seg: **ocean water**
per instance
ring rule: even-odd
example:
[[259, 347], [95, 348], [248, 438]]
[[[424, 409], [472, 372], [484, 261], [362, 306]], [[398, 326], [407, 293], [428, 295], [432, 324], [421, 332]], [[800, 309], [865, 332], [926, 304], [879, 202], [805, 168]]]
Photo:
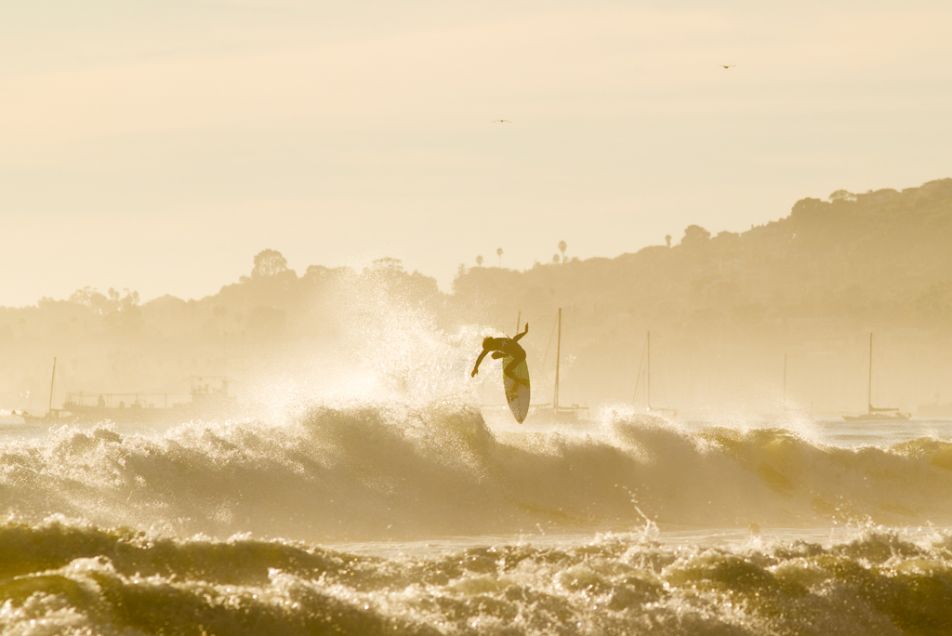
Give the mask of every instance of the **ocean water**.
[[454, 400], [414, 407], [393, 403], [312, 408], [287, 418], [197, 422], [154, 428], [95, 425], [38, 429], [10, 423], [0, 429], [0, 630], [14, 634], [326, 634], [952, 634], [952, 431], [943, 422], [913, 422], [901, 427], [778, 419], [774, 422], [661, 422], [609, 410], [583, 426], [507, 425]]

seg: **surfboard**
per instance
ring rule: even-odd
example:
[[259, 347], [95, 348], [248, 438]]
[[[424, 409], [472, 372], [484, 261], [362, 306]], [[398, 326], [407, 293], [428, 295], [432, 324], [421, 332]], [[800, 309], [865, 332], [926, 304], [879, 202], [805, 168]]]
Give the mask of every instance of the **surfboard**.
[[502, 368], [504, 388], [507, 401], [513, 415], [518, 423], [522, 423], [526, 419], [530, 404], [530, 378], [527, 364], [524, 359], [513, 371], [512, 375], [521, 380], [517, 382], [505, 373], [505, 368], [513, 359], [506, 355], [502, 360]]

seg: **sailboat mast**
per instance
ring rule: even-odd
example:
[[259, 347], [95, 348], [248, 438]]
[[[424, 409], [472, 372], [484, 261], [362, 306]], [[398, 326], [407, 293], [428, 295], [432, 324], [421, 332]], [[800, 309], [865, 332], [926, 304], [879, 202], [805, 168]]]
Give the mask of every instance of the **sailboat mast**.
[[785, 351], [783, 361], [783, 368], [782, 403], [782, 409], [786, 410], [787, 398], [787, 382], [788, 360], [788, 355]]
[[51, 376], [49, 397], [48, 404], [48, 415], [52, 414], [53, 393], [54, 395], [55, 378], [57, 362], [57, 358], [54, 356], [53, 361]]
[[871, 394], [872, 388], [873, 366], [873, 333], [869, 332], [869, 344], [868, 377], [868, 412], [872, 412], [873, 408]]
[[553, 397], [553, 408], [558, 410], [559, 398], [560, 374], [560, 360], [561, 338], [562, 308], [559, 306], [557, 317], [557, 343], [556, 358], [555, 383]]
[[649, 410], [652, 408], [651, 403], [651, 333], [649, 329], [646, 338], [646, 398], [647, 406]]

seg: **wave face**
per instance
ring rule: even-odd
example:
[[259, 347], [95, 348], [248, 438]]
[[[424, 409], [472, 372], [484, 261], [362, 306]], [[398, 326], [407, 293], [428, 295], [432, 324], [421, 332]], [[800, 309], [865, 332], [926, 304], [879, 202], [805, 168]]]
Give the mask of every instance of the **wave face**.
[[757, 542], [732, 548], [668, 546], [639, 536], [607, 536], [587, 543], [554, 547], [504, 544], [455, 550], [440, 555], [383, 557], [361, 556], [285, 542], [238, 539], [226, 541], [155, 539], [144, 534], [50, 523], [35, 528], [11, 523], [0, 526], [0, 628], [4, 633], [111, 634], [310, 634], [321, 633], [386, 634], [833, 634], [948, 634], [952, 628], [952, 536], [937, 534], [917, 543], [889, 533], [865, 532], [851, 541], [826, 546], [800, 541], [770, 545]]
[[478, 411], [450, 403], [418, 409], [391, 407], [319, 408], [291, 424], [270, 426], [259, 422], [191, 424], [158, 435], [124, 434], [106, 428], [61, 430], [50, 438], [0, 447], [0, 505], [14, 519], [35, 524], [53, 515], [106, 527], [124, 526], [181, 538], [200, 533], [221, 539], [240, 532], [308, 541], [398, 540], [453, 535], [630, 530], [653, 522], [665, 527], [827, 527], [833, 524], [952, 525], [952, 444], [924, 438], [884, 448], [841, 449], [814, 443], [782, 429], [736, 431], [714, 427], [692, 432], [617, 418], [585, 434], [519, 430], [490, 431]]

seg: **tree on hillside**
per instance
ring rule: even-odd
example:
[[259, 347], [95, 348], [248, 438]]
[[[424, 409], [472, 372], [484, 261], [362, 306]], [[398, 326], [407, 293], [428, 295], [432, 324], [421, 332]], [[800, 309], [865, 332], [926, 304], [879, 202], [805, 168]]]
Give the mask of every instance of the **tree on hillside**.
[[565, 240], [561, 240], [558, 244], [558, 248], [561, 255], [561, 261], [564, 263], [566, 260], [566, 256], [567, 244]]
[[126, 311], [138, 306], [140, 303], [140, 296], [138, 292], [134, 290], [125, 289], [121, 291], [111, 288], [106, 292], [110, 302], [116, 311]]
[[373, 260], [372, 264], [372, 270], [382, 270], [394, 272], [403, 272], [404, 268], [401, 260], [391, 257], [384, 257]]
[[858, 196], [844, 189], [840, 189], [833, 192], [828, 197], [831, 202], [842, 201], [856, 201]]
[[482, 267], [484, 260], [483, 256], [481, 254], [476, 256], [475, 260], [477, 267]]
[[254, 258], [254, 265], [251, 274], [251, 278], [263, 278], [272, 277], [288, 271], [289, 269], [286, 259], [279, 251], [271, 249], [265, 249], [257, 254]]
[[501, 261], [503, 253], [504, 253], [503, 248], [499, 247], [500, 248], [497, 248], [496, 252], [498, 259], [498, 264], [501, 268]]
[[665, 238], [665, 242], [667, 247], [670, 248], [672, 243], [672, 237], [670, 234], [666, 234], [664, 238]]
[[685, 230], [681, 243], [684, 246], [690, 246], [699, 245], [709, 240], [711, 235], [709, 231], [702, 227], [697, 225], [690, 225]]
[[111, 288], [104, 294], [91, 287], [85, 287], [76, 291], [70, 296], [69, 301], [89, 308], [100, 315], [106, 315], [116, 312], [128, 311], [138, 306], [141, 300], [138, 292], [125, 289], [121, 291]]

